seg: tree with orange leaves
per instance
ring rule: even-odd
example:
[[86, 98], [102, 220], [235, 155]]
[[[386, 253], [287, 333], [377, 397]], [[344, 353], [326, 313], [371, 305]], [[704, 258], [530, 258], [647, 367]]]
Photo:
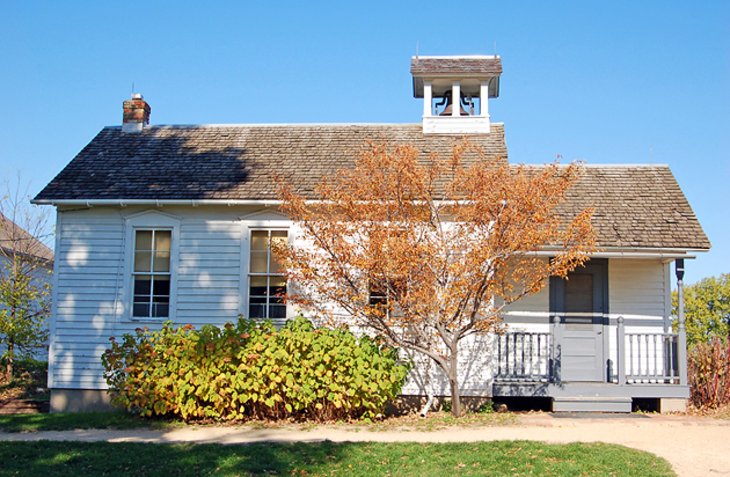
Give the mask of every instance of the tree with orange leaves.
[[[581, 165], [533, 167], [514, 167], [488, 159], [469, 143], [456, 144], [450, 157], [419, 157], [419, 151], [411, 146], [370, 145], [351, 169], [341, 171], [335, 179], [321, 182], [316, 190], [318, 201], [309, 201], [283, 181], [279, 190], [283, 210], [298, 226], [301, 236], [291, 245], [277, 248], [292, 283], [287, 299], [318, 318], [334, 320], [344, 315], [350, 324], [375, 332], [390, 344], [429, 357], [445, 375], [450, 385], [453, 415], [461, 415], [458, 363], [460, 342], [470, 335], [502, 331], [503, 323], [501, 315], [505, 306], [542, 288], [550, 275], [563, 277], [586, 261], [595, 244], [590, 208], [568, 218], [558, 211], [567, 191], [581, 175]], [[550, 260], [534, 252], [551, 250]], [[467, 152], [478, 160], [463, 161]]]

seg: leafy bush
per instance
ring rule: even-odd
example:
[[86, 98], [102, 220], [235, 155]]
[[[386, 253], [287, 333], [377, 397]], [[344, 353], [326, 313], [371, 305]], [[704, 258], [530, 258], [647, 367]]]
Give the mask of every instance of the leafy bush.
[[367, 337], [356, 338], [351, 332], [341, 329], [316, 328], [304, 318], [297, 318], [278, 331], [269, 323], [257, 324], [241, 318], [236, 325], [229, 323], [222, 328], [209, 325], [195, 331], [191, 325], [176, 327], [167, 321], [158, 332], [138, 328], [134, 334], [125, 334], [120, 342], [111, 338], [111, 348], [101, 357], [114, 404], [144, 416], [171, 415], [187, 420], [206, 418], [220, 420], [247, 419], [279, 419], [288, 418], [318, 420], [373, 417], [382, 412], [387, 402], [399, 393], [409, 368], [399, 362], [396, 350]]
[[730, 339], [715, 338], [708, 342], [701, 342], [692, 347], [688, 355], [688, 374], [691, 391], [690, 401], [696, 407], [702, 409], [715, 409], [723, 406], [730, 405]]

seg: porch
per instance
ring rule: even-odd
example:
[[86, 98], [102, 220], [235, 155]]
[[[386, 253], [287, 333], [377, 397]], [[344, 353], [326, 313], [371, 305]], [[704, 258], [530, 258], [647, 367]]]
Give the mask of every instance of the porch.
[[[680, 319], [677, 333], [667, 332], [627, 332], [625, 319], [621, 316], [603, 330], [615, 329], [615, 353], [613, 358], [597, 359], [592, 349], [575, 349], [575, 342], [566, 341], [565, 316], [555, 315], [549, 332], [510, 331], [498, 337], [496, 373], [492, 391], [494, 397], [539, 397], [551, 399], [553, 411], [583, 411], [630, 412], [635, 399], [660, 400], [661, 406], [677, 405], [690, 396], [687, 378], [686, 340], [683, 315]], [[574, 349], [566, 354], [568, 344]], [[593, 365], [601, 367], [591, 371]]]

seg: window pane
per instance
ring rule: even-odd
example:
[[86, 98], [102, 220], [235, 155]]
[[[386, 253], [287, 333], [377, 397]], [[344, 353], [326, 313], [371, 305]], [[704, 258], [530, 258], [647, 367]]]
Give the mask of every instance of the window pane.
[[155, 251], [164, 252], [169, 252], [171, 248], [171, 231], [155, 231]]
[[153, 268], [155, 272], [170, 272], [170, 256], [169, 252], [155, 252], [154, 261], [154, 268]]
[[273, 250], [273, 245], [284, 246], [287, 244], [287, 231], [272, 231], [271, 236], [272, 245], [272, 249], [270, 257], [270, 269], [271, 273], [278, 273], [282, 272], [282, 267], [278, 260], [276, 255]]
[[136, 250], [141, 251], [148, 251], [152, 250], [152, 231], [136, 231], [136, 235], [135, 246]]
[[267, 251], [251, 251], [251, 258], [250, 269], [251, 273], [267, 273]]
[[387, 300], [386, 289], [382, 283], [376, 282], [370, 282], [369, 291], [369, 303], [371, 306], [382, 305], [387, 305]]
[[270, 273], [282, 273], [285, 271], [284, 270], [280, 262], [274, 252], [272, 250], [270, 257]]
[[249, 317], [254, 319], [259, 318], [266, 318], [265, 314], [266, 304], [255, 304], [251, 303], [249, 307]]
[[134, 272], [149, 272], [151, 264], [151, 252], [147, 251], [138, 251], [135, 253], [135, 257]]
[[265, 251], [268, 250], [268, 231], [252, 231], [251, 238], [251, 250], [261, 250]]
[[574, 274], [570, 274], [568, 280], [565, 281], [565, 312], [585, 312], [589, 313], [593, 312], [593, 276], [589, 274], [583, 274], [578, 273]]
[[149, 302], [137, 301], [136, 297], [133, 307], [133, 317], [148, 317], [150, 312], [149, 309]]
[[170, 281], [169, 277], [157, 276], [154, 278], [154, 282], [153, 291], [154, 295], [170, 295]]
[[273, 303], [269, 305], [269, 318], [286, 318], [286, 306], [282, 304], [275, 304]]
[[250, 296], [265, 296], [267, 291], [267, 277], [261, 277], [255, 276], [250, 278]]
[[136, 276], [134, 279], [134, 295], [150, 295], [151, 291], [151, 276]]
[[168, 317], [169, 313], [169, 305], [166, 303], [153, 303], [152, 308], [152, 317]]
[[286, 277], [272, 276], [270, 279], [269, 293], [271, 297], [278, 296], [283, 296], [286, 292]]

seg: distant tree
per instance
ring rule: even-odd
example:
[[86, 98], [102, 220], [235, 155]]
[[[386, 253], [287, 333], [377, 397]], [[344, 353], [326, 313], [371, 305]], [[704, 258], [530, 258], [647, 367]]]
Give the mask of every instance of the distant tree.
[[[501, 313], [504, 306], [541, 289], [550, 276], [563, 276], [586, 261], [594, 246], [590, 209], [574, 214], [558, 212], [566, 192], [582, 173], [580, 165], [513, 168], [490, 160], [466, 143], [457, 145], [450, 158], [431, 157], [425, 162], [419, 161], [419, 151], [413, 147], [372, 145], [357, 161], [354, 168], [339, 172], [333, 180], [324, 182], [315, 189], [320, 200], [311, 203], [285, 183], [280, 189], [282, 208], [301, 229], [304, 246], [279, 244], [277, 248], [292, 282], [287, 299], [304, 307], [309, 313], [336, 320], [331, 304], [349, 315], [350, 323], [373, 331], [391, 344], [427, 357], [443, 371], [450, 384], [453, 415], [461, 415], [458, 363], [460, 342], [471, 335], [502, 330]], [[466, 165], [463, 160], [467, 153], [479, 156], [474, 165]], [[534, 254], [541, 250], [550, 250], [551, 260]]]
[[[686, 327], [688, 344], [694, 344], [708, 342], [714, 337], [726, 338], [730, 337], [730, 272], [719, 276], [705, 278], [694, 284], [684, 287]], [[677, 291], [672, 293], [672, 303], [674, 316], [677, 316]]]
[[52, 252], [43, 242], [48, 236], [48, 215], [30, 204], [27, 190], [23, 190], [20, 179], [14, 187], [7, 183], [4, 196], [0, 200], [0, 344], [4, 345], [3, 361], [5, 362], [5, 379], [9, 381], [13, 378], [15, 358], [28, 354], [41, 345], [45, 343], [48, 337], [46, 322], [50, 309], [50, 296], [49, 277], [52, 260]]

